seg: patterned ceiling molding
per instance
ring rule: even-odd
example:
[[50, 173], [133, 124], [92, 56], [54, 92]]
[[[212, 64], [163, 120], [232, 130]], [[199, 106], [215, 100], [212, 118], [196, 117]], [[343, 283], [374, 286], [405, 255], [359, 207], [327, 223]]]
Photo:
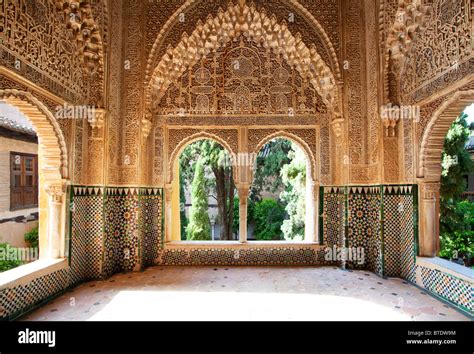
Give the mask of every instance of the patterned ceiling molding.
[[43, 173], [45, 183], [53, 182], [68, 178], [68, 163], [66, 143], [59, 125], [51, 112], [47, 109], [45, 105], [32, 95], [31, 93], [14, 89], [4, 89], [0, 91], [0, 99], [16, 107], [27, 117], [34, 127], [38, 137], [39, 147], [41, 151], [40, 158], [40, 162]]
[[432, 13], [432, 9], [430, 5], [423, 5], [420, 0], [399, 0], [398, 9], [396, 13], [394, 22], [389, 31], [385, 46], [384, 59], [385, 70], [384, 71], [384, 100], [387, 104], [390, 100], [390, 94], [389, 79], [390, 71], [394, 73], [396, 78], [399, 79], [404, 60], [407, 54], [411, 49], [417, 33], [425, 29]]
[[441, 176], [441, 155], [446, 135], [452, 123], [468, 105], [474, 101], [474, 89], [456, 92], [436, 109], [433, 114], [423, 133], [420, 143], [419, 165], [418, 170], [418, 177], [423, 178], [427, 181], [432, 181], [436, 182], [440, 180]]
[[190, 35], [184, 32], [180, 43], [174, 48], [169, 47], [167, 51], [155, 69], [147, 87], [146, 98], [148, 110], [146, 119], [150, 120], [152, 115], [171, 84], [178, 81], [185, 71], [207, 55], [242, 35], [265, 47], [269, 47], [277, 54], [281, 53], [284, 59], [299, 72], [301, 76], [309, 81], [333, 113], [339, 112], [338, 91], [336, 81], [331, 70], [324, 62], [313, 44], [309, 48], [302, 42], [300, 34], [292, 35], [284, 21], [279, 25], [275, 16], [267, 16], [265, 9], [258, 11], [254, 4], [248, 5], [242, 0], [236, 5], [230, 4], [226, 12], [220, 8], [216, 17], [209, 15], [205, 23], [198, 21], [196, 30]]

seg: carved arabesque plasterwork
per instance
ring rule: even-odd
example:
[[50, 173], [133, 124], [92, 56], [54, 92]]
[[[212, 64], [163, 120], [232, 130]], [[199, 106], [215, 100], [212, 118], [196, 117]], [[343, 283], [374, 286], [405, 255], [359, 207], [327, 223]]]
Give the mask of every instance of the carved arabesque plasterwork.
[[68, 178], [68, 155], [67, 146], [58, 123], [52, 114], [46, 107], [46, 106], [30, 93], [25, 91], [21, 91], [16, 89], [1, 89], [0, 90], [0, 101], [4, 101], [18, 108], [28, 119], [32, 124], [38, 136], [40, 153], [40, 162], [44, 180], [53, 181]]
[[[227, 11], [219, 10], [215, 18], [210, 15], [205, 23], [199, 21], [196, 29], [191, 35], [183, 34], [180, 44], [174, 48], [169, 48], [158, 65], [155, 69], [147, 89], [146, 100], [149, 111], [148, 115], [150, 120], [152, 112], [156, 112], [170, 85], [179, 81], [188, 68], [193, 66], [211, 52], [217, 50], [232, 40], [243, 36], [250, 39], [255, 43], [268, 47], [276, 54], [282, 54], [284, 60], [298, 71], [302, 77], [310, 83], [321, 97], [324, 103], [330, 106], [330, 111], [338, 111], [338, 92], [334, 77], [317, 52], [315, 46], [307, 47], [302, 41], [300, 35], [293, 36], [289, 31], [285, 22], [278, 24], [275, 16], [268, 17], [263, 9], [260, 13], [254, 5], [247, 6], [243, 0], [238, 5], [228, 6]], [[244, 88], [238, 91], [244, 95], [249, 91]]]
[[398, 5], [393, 24], [389, 29], [385, 45], [385, 51], [383, 52], [384, 68], [384, 104], [391, 101], [398, 102], [398, 93], [391, 89], [390, 81], [398, 82], [405, 59], [423, 30], [424, 30], [430, 20], [431, 6], [423, 4], [421, 0], [401, 0]]
[[437, 91], [448, 86], [463, 77], [473, 72], [474, 62], [471, 38], [472, 17], [470, 0], [434, 0], [432, 6], [432, 15], [425, 30], [420, 33], [418, 38], [414, 41], [411, 50], [407, 53], [400, 79], [400, 91], [403, 101], [412, 104], [430, 96]]
[[107, 182], [111, 184], [115, 184], [119, 183], [119, 158], [120, 156], [119, 149], [121, 112], [122, 106], [121, 85], [123, 62], [123, 58], [121, 54], [122, 46], [122, 13], [123, 0], [111, 0], [110, 15], [115, 20], [110, 23], [110, 51], [115, 54], [109, 57], [109, 72], [107, 86], [108, 84], [108, 109], [109, 113], [107, 123], [107, 156], [108, 160], [107, 173]]
[[[331, 68], [339, 81], [340, 77], [338, 54], [340, 44], [339, 21], [339, 0], [311, 0], [307, 1], [287, 0], [268, 0], [263, 3], [267, 9], [272, 9], [272, 14], [276, 15], [279, 23], [286, 19], [288, 27], [292, 33], [300, 32], [304, 41], [309, 43], [314, 42], [323, 59]], [[145, 80], [146, 84], [150, 79], [153, 71], [169, 46], [176, 47], [181, 39], [178, 35], [184, 32], [190, 33], [195, 29], [196, 23], [209, 15], [216, 16], [220, 8], [225, 8], [233, 4], [227, 0], [213, 0], [213, 6], [209, 6], [208, 2], [204, 0], [175, 0], [171, 2], [148, 1], [147, 42], [145, 46], [148, 59]]]
[[96, 73], [98, 74], [97, 80], [102, 80], [103, 70], [103, 49], [100, 29], [96, 23], [93, 16], [93, 11], [90, 0], [55, 0], [56, 9], [64, 14], [64, 21], [67, 28], [72, 30], [72, 36], [77, 44], [77, 54], [85, 72], [90, 75]]
[[235, 115], [252, 116], [256, 115], [263, 116], [286, 115], [290, 117], [297, 115], [311, 115], [327, 112], [327, 108], [319, 95], [308, 81], [304, 80], [294, 67], [289, 66], [281, 54], [275, 54], [271, 49], [250, 41], [242, 36], [215, 51], [189, 69], [184, 72], [182, 77], [175, 83], [171, 83], [157, 110], [157, 114], [175, 117], [216, 115], [220, 116]]
[[76, 43], [70, 40], [66, 27], [58, 13], [53, 2], [48, 0], [29, 1], [25, 0], [5, 0], [0, 3], [0, 64], [9, 68], [33, 82], [40, 85], [59, 96], [72, 102], [80, 100], [84, 94], [84, 79], [79, 58], [75, 54]]
[[451, 125], [466, 107], [474, 101], [474, 83], [466, 85], [465, 90], [459, 89], [454, 92], [439, 98], [430, 108], [429, 119], [424, 120], [426, 125], [420, 135], [418, 143], [419, 144], [418, 163], [417, 177], [423, 178], [427, 181], [433, 181], [438, 182], [441, 177], [441, 157], [446, 135]]
[[[79, 1], [65, 0], [17, 0], [4, 0], [0, 5], [0, 58], [1, 64], [17, 72], [26, 78], [40, 85], [61, 97], [73, 103], [83, 100], [88, 100], [90, 104], [100, 107], [103, 103], [103, 51], [101, 39], [101, 31], [93, 16], [93, 10], [99, 7], [105, 7], [105, 3], [98, 0], [83, 0]], [[93, 72], [98, 75], [89, 76]]]

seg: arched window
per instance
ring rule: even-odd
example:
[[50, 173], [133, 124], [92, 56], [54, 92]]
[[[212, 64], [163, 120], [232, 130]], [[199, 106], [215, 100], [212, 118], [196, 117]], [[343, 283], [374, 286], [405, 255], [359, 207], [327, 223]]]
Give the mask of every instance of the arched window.
[[237, 197], [234, 180], [232, 163], [230, 154], [222, 145], [212, 139], [200, 139], [189, 144], [183, 149], [175, 163], [174, 185], [180, 187], [172, 189], [179, 197], [179, 210], [180, 228], [173, 228], [171, 241], [224, 241], [237, 240], [238, 223], [234, 222], [236, 213], [238, 216], [238, 205], [234, 207]]

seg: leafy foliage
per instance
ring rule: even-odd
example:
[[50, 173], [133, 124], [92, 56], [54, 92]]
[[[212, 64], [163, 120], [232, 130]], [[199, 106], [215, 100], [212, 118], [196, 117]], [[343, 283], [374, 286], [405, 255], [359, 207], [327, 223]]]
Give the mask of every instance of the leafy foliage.
[[257, 240], [283, 240], [281, 229], [285, 215], [284, 206], [279, 202], [272, 199], [264, 199], [255, 204], [254, 215], [255, 225], [254, 234]]
[[284, 165], [290, 163], [290, 159], [288, 155], [291, 149], [291, 142], [285, 139], [273, 139], [263, 146], [256, 159], [256, 166], [254, 174], [254, 180], [250, 192], [250, 199], [256, 201], [261, 199], [261, 193], [264, 191], [274, 193], [283, 188], [283, 183], [280, 172]]
[[443, 217], [443, 222], [445, 226], [443, 230], [440, 234], [441, 247], [440, 256], [446, 258], [470, 258], [474, 253], [474, 204], [467, 200], [462, 201], [452, 201], [446, 203], [445, 208], [451, 210], [447, 215]]
[[451, 258], [456, 258], [456, 256], [468, 260], [472, 257], [473, 251], [473, 234], [474, 205], [469, 201], [461, 201], [461, 194], [466, 190], [466, 182], [465, 177], [474, 170], [474, 166], [469, 153], [465, 148], [467, 142], [469, 138], [469, 129], [466, 120], [467, 116], [463, 113], [451, 126], [446, 137], [442, 154], [442, 171], [440, 193], [440, 239], [441, 243], [440, 252], [440, 257]]
[[217, 202], [218, 212], [218, 220], [221, 232], [220, 239], [232, 239], [233, 209], [235, 190], [232, 174], [233, 172], [229, 153], [218, 143], [212, 140], [204, 139], [193, 143], [187, 146], [182, 153], [180, 157], [180, 168], [183, 178], [181, 181], [181, 186], [188, 185], [194, 178], [197, 161], [201, 161], [202, 164], [210, 168], [213, 173], [213, 177], [206, 175], [204, 185], [206, 190], [210, 196], [215, 198]]
[[444, 145], [442, 155], [442, 166], [441, 187], [440, 191], [442, 199], [446, 200], [453, 199], [459, 199], [461, 195], [466, 189], [466, 183], [465, 176], [474, 170], [474, 164], [471, 159], [469, 152], [465, 148], [467, 142], [469, 138], [469, 128], [466, 121], [467, 116], [463, 113], [451, 126], [447, 134]]
[[36, 227], [31, 230], [24, 235], [24, 239], [28, 246], [33, 248], [37, 248], [39, 244], [38, 227], [37, 225]]
[[18, 253], [16, 248], [12, 247], [7, 243], [1, 243], [0, 246], [0, 272], [6, 271], [14, 268], [23, 264], [23, 262], [18, 260], [15, 260], [16, 256]]
[[303, 151], [296, 145], [292, 143], [288, 156], [291, 162], [283, 166], [281, 173], [282, 181], [286, 189], [279, 194], [282, 202], [286, 203], [285, 210], [289, 217], [288, 219], [284, 220], [281, 229], [286, 240], [303, 240], [305, 232], [306, 188], [306, 157]]
[[186, 230], [188, 240], [211, 240], [211, 229], [208, 211], [208, 206], [207, 195], [205, 186], [204, 171], [204, 167], [202, 161], [198, 160], [195, 166], [194, 178], [192, 184], [192, 205], [190, 209], [190, 214], [189, 223]]

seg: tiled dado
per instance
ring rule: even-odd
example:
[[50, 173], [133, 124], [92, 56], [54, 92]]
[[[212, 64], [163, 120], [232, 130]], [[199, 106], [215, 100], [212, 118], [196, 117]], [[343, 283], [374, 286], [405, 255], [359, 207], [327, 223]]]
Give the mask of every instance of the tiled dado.
[[[421, 286], [463, 310], [472, 314], [473, 285], [446, 272], [415, 265], [416, 233], [416, 189], [412, 186], [322, 187], [321, 192], [321, 229], [324, 245], [308, 244], [265, 243], [196, 245], [184, 244], [163, 244], [163, 193], [161, 189], [141, 188], [73, 186], [71, 190], [70, 211], [70, 243], [69, 266], [32, 279], [28, 283], [0, 289], [0, 318], [6, 319], [13, 318], [81, 281], [107, 277], [115, 273], [142, 269], [149, 265], [321, 265], [341, 263], [326, 261], [326, 247], [341, 246], [364, 247], [368, 249], [367, 268], [379, 274], [404, 278]], [[347, 261], [348, 268], [356, 266]]]
[[377, 186], [331, 186], [321, 187], [320, 194], [321, 205], [320, 222], [322, 228], [323, 242], [329, 246], [338, 245], [355, 248], [362, 247], [365, 251], [365, 261], [362, 265], [349, 261], [345, 261], [347, 268], [365, 268], [383, 276], [402, 277], [414, 282], [414, 269], [416, 249], [416, 235], [417, 191], [415, 185], [379, 185]]
[[416, 264], [416, 284], [453, 305], [459, 309], [473, 316], [474, 316], [474, 285], [471, 271], [471, 277], [466, 277], [456, 276], [449, 273], [449, 270], [437, 269], [429, 264], [429, 262], [423, 262], [423, 264]]
[[316, 245], [299, 245], [295, 244], [290, 246], [276, 245], [232, 245], [220, 247], [206, 246], [166, 246], [160, 254], [157, 263], [163, 265], [270, 265], [314, 265], [333, 264], [336, 262], [327, 262], [325, 259], [325, 247]]
[[42, 303], [59, 294], [75, 283], [77, 278], [73, 273], [69, 267], [67, 267], [36, 278], [25, 284], [18, 285], [11, 287], [0, 289], [0, 320], [11, 320], [29, 311]]
[[163, 221], [162, 215], [163, 193], [161, 188], [151, 188], [105, 187], [73, 186], [71, 202], [73, 207], [71, 213], [71, 266], [81, 269], [84, 279], [91, 279], [109, 276], [118, 272], [139, 270], [146, 266], [154, 263], [162, 246], [162, 239]]

